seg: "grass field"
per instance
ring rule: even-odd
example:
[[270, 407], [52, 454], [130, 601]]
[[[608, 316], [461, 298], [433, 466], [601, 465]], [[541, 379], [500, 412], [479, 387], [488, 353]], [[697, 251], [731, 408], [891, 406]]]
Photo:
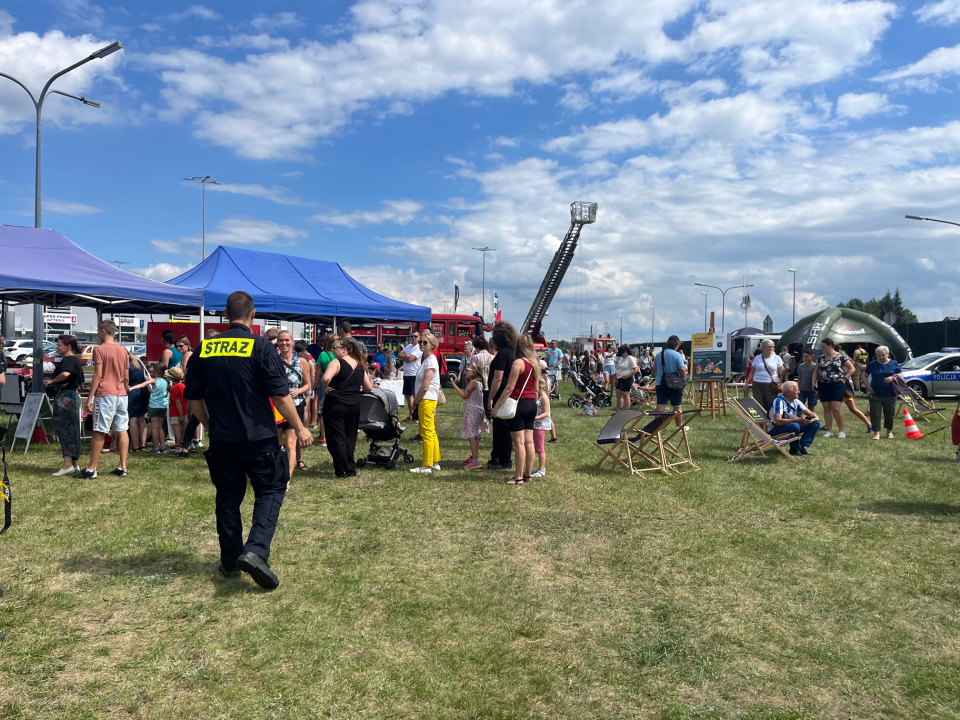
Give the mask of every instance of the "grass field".
[[596, 435], [604, 419], [578, 417], [564, 404], [553, 411], [561, 442], [548, 446], [548, 476], [524, 487], [503, 486], [504, 473], [455, 470], [468, 451], [458, 436], [460, 400], [454, 396], [440, 413], [444, 471], [430, 476], [365, 468], [357, 480], [333, 480], [330, 458], [318, 445], [306, 451], [307, 473], [297, 474], [283, 508], [270, 562], [282, 580], [278, 591], [263, 592], [247, 577], [228, 581], [219, 577], [212, 490], [202, 459], [134, 456], [128, 480], [107, 475], [117, 459], [105, 455], [96, 482], [49, 477], [59, 465], [59, 448], [33, 446], [28, 455], [10, 454], [15, 524], [0, 541], [0, 718], [619, 718], [960, 718], [960, 470], [944, 432], [921, 441], [872, 441], [853, 420], [847, 441], [817, 439], [814, 455], [795, 465], [782, 458], [727, 464], [724, 458], [740, 441], [736, 419], [695, 421], [690, 438], [701, 470], [680, 476], [632, 478], [622, 471], [594, 471]]

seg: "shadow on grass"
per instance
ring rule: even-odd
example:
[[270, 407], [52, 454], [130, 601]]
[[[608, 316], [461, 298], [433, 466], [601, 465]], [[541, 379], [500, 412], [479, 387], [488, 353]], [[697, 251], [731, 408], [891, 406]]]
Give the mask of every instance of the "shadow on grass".
[[869, 503], [862, 503], [858, 505], [858, 509], [879, 514], [945, 516], [960, 515], [960, 506], [942, 503], [938, 503], [903, 501], [880, 501]]
[[189, 551], [163, 551], [155, 550], [132, 555], [119, 555], [107, 557], [100, 557], [88, 554], [77, 555], [66, 559], [60, 564], [63, 572], [80, 573], [102, 577], [108, 576], [120, 579], [128, 579], [158, 585], [164, 585], [179, 577], [191, 576], [196, 579], [207, 579], [216, 586], [216, 596], [227, 596], [245, 592], [267, 592], [251, 582], [245, 582], [244, 577], [232, 579], [223, 578], [218, 571], [218, 560], [211, 558], [201, 558]]

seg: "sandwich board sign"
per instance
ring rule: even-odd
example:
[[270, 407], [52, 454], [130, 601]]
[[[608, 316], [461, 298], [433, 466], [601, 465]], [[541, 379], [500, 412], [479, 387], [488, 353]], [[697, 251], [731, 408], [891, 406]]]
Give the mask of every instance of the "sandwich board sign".
[[54, 437], [52, 409], [50, 405], [49, 399], [45, 393], [27, 393], [11, 446], [12, 451], [18, 439], [24, 440], [26, 444], [24, 455], [26, 455], [32, 439], [34, 429], [39, 425], [43, 430], [48, 442], [51, 442]]
[[729, 334], [723, 333], [697, 333], [692, 336], [691, 348], [692, 352], [692, 370], [691, 377], [692, 381], [726, 380], [730, 374], [731, 355], [730, 351]]

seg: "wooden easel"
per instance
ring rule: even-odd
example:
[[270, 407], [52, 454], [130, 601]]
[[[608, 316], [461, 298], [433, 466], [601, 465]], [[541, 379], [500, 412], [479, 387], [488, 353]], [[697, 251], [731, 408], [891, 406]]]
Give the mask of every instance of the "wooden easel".
[[719, 419], [726, 416], [726, 403], [727, 397], [725, 380], [697, 380], [696, 397], [694, 403], [703, 412], [709, 412], [712, 419]]

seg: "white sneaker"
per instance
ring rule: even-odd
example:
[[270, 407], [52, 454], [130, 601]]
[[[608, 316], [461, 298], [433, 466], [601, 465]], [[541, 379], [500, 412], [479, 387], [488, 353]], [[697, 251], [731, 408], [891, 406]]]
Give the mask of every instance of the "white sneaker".
[[839, 432], [837, 436], [838, 439], [844, 439], [846, 438], [846, 434], [843, 432]]
[[534, 478], [541, 478], [545, 477], [546, 473], [545, 471], [537, 470], [532, 473], [531, 477]]
[[441, 467], [439, 463], [432, 465], [432, 470], [435, 471], [440, 471], [441, 469]]
[[63, 468], [51, 474], [54, 477], [59, 477], [67, 475], [71, 475], [79, 472], [78, 466], [72, 466], [68, 468]]
[[823, 437], [826, 438], [833, 437], [833, 433], [830, 431], [825, 431]]
[[432, 474], [432, 467], [417, 467], [410, 469], [410, 473], [421, 474]]

